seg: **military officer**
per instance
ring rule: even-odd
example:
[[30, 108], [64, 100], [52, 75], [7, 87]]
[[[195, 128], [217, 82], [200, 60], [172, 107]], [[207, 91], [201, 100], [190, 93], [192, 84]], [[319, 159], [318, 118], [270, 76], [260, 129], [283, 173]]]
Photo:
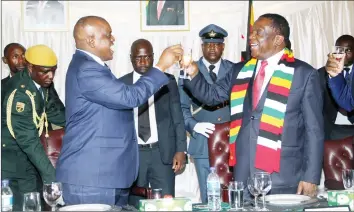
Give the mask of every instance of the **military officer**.
[[[191, 96], [189, 92], [182, 87], [183, 80], [179, 80], [179, 87], [182, 111], [183, 111], [185, 125], [187, 130], [191, 135], [188, 149], [188, 153], [193, 157], [196, 169], [200, 189], [201, 199], [203, 203], [207, 203], [207, 197], [206, 182], [209, 172], [208, 141], [209, 134], [212, 134], [215, 128], [214, 124], [227, 122], [230, 120], [229, 103], [225, 102], [214, 107], [210, 107], [202, 104]], [[200, 72], [207, 81], [208, 83], [212, 84], [225, 77], [228, 72], [232, 70], [233, 63], [227, 60], [221, 58], [225, 47], [224, 38], [228, 36], [227, 31], [217, 25], [211, 24], [202, 29], [199, 34], [202, 41], [201, 49], [202, 48], [203, 55], [197, 63]]]
[[53, 50], [44, 45], [37, 45], [29, 48], [24, 55], [27, 62], [26, 69], [10, 78], [6, 85], [4, 101], [2, 105], [2, 162], [1, 170], [3, 179], [9, 179], [11, 188], [14, 194], [13, 211], [22, 210], [23, 193], [38, 191], [38, 172], [43, 183], [55, 181], [55, 170], [45, 153], [39, 137], [43, 132], [48, 137], [48, 121], [59, 126], [65, 126], [64, 105], [60, 100], [53, 86], [53, 80], [55, 72], [57, 68], [57, 58]]
[[[9, 43], [4, 49], [4, 56], [2, 57], [2, 61], [6, 64], [7, 64], [10, 71], [10, 73], [8, 76], [1, 80], [1, 88], [2, 92], [5, 88], [5, 85], [9, 79], [13, 76], [18, 72], [23, 71], [25, 67], [25, 60], [24, 55], [26, 50], [21, 44], [17, 43]], [[3, 100], [3, 94], [1, 97], [1, 103]]]

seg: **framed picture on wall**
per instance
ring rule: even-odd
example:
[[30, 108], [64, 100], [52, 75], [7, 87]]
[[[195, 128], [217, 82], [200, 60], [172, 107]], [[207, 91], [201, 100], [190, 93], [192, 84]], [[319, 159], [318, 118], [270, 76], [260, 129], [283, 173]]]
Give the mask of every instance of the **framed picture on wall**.
[[54, 0], [46, 1], [39, 1], [32, 0], [28, 1], [21, 1], [21, 18], [22, 26], [24, 31], [69, 31], [69, 18], [68, 5], [68, 1], [58, 1]]
[[179, 0], [165, 0], [161, 1], [155, 0], [147, 0], [143, 1], [140, 1], [140, 21], [141, 31], [146, 32], [171, 31], [190, 31], [189, 8], [189, 1]]

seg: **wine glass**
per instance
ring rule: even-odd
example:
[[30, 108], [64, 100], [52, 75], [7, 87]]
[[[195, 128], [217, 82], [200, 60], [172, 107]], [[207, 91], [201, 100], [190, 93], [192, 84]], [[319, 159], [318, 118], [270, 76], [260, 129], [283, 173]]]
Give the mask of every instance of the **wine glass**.
[[342, 172], [342, 176], [343, 184], [346, 190], [350, 189], [354, 187], [354, 170], [352, 169], [343, 169]]
[[257, 182], [255, 188], [262, 194], [263, 200], [263, 208], [259, 209], [262, 211], [268, 211], [268, 210], [265, 206], [265, 196], [271, 189], [272, 183], [271, 178], [269, 173], [265, 172], [257, 172], [255, 173], [254, 174], [255, 182]]
[[258, 206], [257, 200], [259, 195], [262, 194], [254, 187], [259, 183], [257, 183], [255, 178], [253, 177], [249, 177], [247, 181], [247, 186], [249, 191], [254, 197], [254, 201], [255, 201], [254, 205], [254, 209], [252, 210], [257, 211], [261, 210], [260, 209]]
[[331, 54], [332, 52], [333, 57], [335, 57], [337, 61], [341, 61], [343, 57], [344, 58], [346, 54], [346, 52], [345, 54], [346, 50], [347, 47], [337, 46], [333, 46], [332, 49]]
[[50, 207], [51, 205], [51, 211], [55, 211], [57, 205], [61, 196], [62, 196], [62, 186], [60, 182], [51, 182], [53, 183], [43, 185], [43, 196], [46, 202]]
[[41, 204], [40, 197], [40, 193], [36, 192], [29, 192], [24, 194], [23, 205], [23, 211], [41, 211]]

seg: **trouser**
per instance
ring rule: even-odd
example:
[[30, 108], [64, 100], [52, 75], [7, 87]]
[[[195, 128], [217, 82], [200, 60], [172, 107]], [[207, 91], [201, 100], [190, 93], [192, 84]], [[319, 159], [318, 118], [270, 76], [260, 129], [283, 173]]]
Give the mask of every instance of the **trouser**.
[[114, 205], [120, 206], [124, 206], [128, 204], [129, 189], [107, 188], [94, 187], [62, 183], [63, 194], [63, 198], [65, 205], [86, 204], [105, 204], [113, 206]]
[[198, 179], [199, 186], [200, 190], [200, 195], [202, 203], [207, 203], [207, 178], [210, 172], [209, 158], [194, 158], [194, 161], [197, 175]]
[[[175, 196], [175, 174], [172, 168], [172, 164], [164, 164], [161, 159], [159, 146], [156, 146], [151, 148], [139, 148], [139, 171], [137, 180], [134, 184], [135, 186], [148, 188], [150, 183], [152, 189], [162, 188], [162, 196], [166, 195], [170, 195]], [[129, 200], [129, 204], [134, 205], [137, 209], [139, 206], [139, 200], [143, 198], [134, 195], [130, 195]]]

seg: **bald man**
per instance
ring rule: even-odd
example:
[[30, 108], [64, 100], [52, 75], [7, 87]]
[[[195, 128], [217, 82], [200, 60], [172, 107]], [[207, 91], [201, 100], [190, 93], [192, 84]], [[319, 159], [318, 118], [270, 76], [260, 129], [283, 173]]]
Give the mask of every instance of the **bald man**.
[[95, 16], [87, 16], [79, 19], [74, 28], [74, 36], [77, 49], [68, 68], [66, 79], [66, 117], [67, 121], [66, 130], [63, 140], [62, 150], [58, 160], [56, 174], [57, 180], [63, 183], [63, 198], [67, 205], [95, 203], [123, 206], [127, 204], [130, 187], [137, 177], [138, 169], [138, 145], [134, 127], [134, 119], [132, 109], [142, 104], [160, 88], [170, 81], [163, 72], [180, 58], [183, 50], [180, 45], [173, 46], [164, 50], [156, 66], [151, 68], [147, 74], [142, 77], [133, 85], [127, 85], [113, 75], [110, 69], [103, 61], [113, 60], [113, 45], [115, 40], [110, 25], [105, 19]]

